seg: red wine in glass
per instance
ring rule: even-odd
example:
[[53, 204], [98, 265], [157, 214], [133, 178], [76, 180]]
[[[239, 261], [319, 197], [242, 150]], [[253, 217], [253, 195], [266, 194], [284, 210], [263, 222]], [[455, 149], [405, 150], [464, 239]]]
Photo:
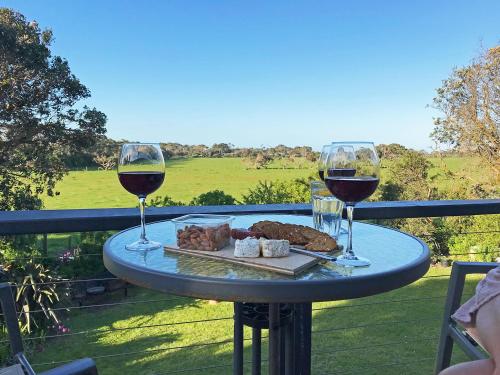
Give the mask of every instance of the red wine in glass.
[[324, 170], [320, 170], [318, 171], [320, 179], [323, 181], [325, 180], [324, 175]]
[[143, 143], [130, 143], [122, 145], [118, 166], [118, 177], [121, 184], [127, 191], [137, 196], [139, 200], [140, 215], [141, 223], [141, 230], [139, 240], [125, 246], [126, 250], [140, 251], [144, 251], [156, 249], [162, 247], [161, 243], [149, 240], [146, 236], [145, 209], [145, 200], [147, 195], [152, 193], [158, 189], [163, 183], [165, 176], [165, 165], [162, 153], [159, 144]]
[[146, 172], [124, 172], [118, 173], [119, 180], [122, 186], [129, 192], [140, 197], [141, 196], [146, 196], [155, 191], [161, 186], [164, 180], [165, 172], [144, 171]]
[[375, 191], [379, 183], [379, 178], [373, 177], [326, 177], [325, 183], [332, 194], [338, 199], [347, 203], [357, 203], [371, 196]]
[[374, 144], [370, 142], [335, 142], [331, 144], [326, 164], [327, 168], [327, 175], [325, 179], [325, 184], [333, 196], [346, 203], [348, 222], [348, 238], [347, 245], [344, 249], [343, 254], [337, 258], [337, 264], [346, 266], [359, 267], [370, 265], [370, 261], [366, 258], [358, 257], [354, 252], [352, 246], [352, 231], [353, 213], [355, 204], [371, 196], [375, 191], [379, 183], [380, 167], [380, 162], [377, 155]]

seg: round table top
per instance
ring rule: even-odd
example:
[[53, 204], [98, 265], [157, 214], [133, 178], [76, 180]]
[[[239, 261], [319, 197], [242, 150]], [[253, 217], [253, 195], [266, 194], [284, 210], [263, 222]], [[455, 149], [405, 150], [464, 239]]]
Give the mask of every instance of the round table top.
[[[357, 255], [371, 259], [371, 266], [355, 268], [338, 266], [331, 262], [316, 265], [295, 276], [290, 276], [229, 263], [186, 255], [178, 255], [159, 249], [146, 252], [135, 252], [126, 250], [124, 246], [138, 239], [140, 231], [139, 227], [130, 228], [114, 235], [107, 240], [104, 246], [104, 264], [111, 273], [133, 284], [177, 295], [216, 300], [248, 302], [284, 302], [296, 303], [356, 298], [380, 293], [402, 287], [415, 281], [426, 273], [430, 264], [430, 254], [427, 245], [419, 239], [406, 233], [380, 226], [354, 222], [353, 227], [353, 247]], [[270, 220], [312, 226], [311, 216], [293, 215], [266, 215], [237, 215], [232, 227], [248, 227], [261, 220]], [[174, 244], [176, 240], [174, 225], [168, 220], [147, 225], [147, 235], [149, 239], [166, 244]], [[348, 235], [341, 235], [339, 241], [345, 246]]]

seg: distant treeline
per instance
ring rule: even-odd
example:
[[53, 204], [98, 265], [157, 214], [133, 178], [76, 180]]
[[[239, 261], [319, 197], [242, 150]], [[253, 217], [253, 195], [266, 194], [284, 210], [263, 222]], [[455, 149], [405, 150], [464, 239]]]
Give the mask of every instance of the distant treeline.
[[[284, 145], [266, 148], [238, 148], [229, 143], [216, 143], [211, 146], [203, 145], [185, 145], [177, 143], [160, 143], [161, 148], [165, 159], [190, 158], [215, 158], [230, 157], [251, 159], [256, 161], [256, 165], [264, 165], [275, 159], [298, 158], [304, 158], [310, 161], [314, 161], [318, 158], [318, 153], [313, 151], [312, 147], [306, 146], [289, 147]], [[71, 169], [95, 168], [106, 169], [111, 169], [115, 167], [118, 156], [120, 145], [129, 141], [126, 140], [115, 140], [105, 137], [100, 137], [93, 147], [68, 155], [66, 162], [66, 166]]]
[[[190, 158], [221, 158], [225, 157], [242, 158], [246, 160], [248, 165], [257, 168], [264, 168], [274, 160], [280, 160], [302, 158], [312, 162], [316, 161], [320, 153], [315, 151], [309, 146], [299, 146], [291, 147], [284, 145], [279, 145], [272, 147], [236, 147], [230, 143], [218, 143], [208, 146], [203, 144], [197, 145], [188, 145], [177, 143], [160, 143], [165, 159]], [[106, 170], [115, 168], [120, 146], [128, 140], [114, 140], [101, 135], [92, 147], [66, 156], [66, 166], [71, 169], [97, 168]], [[402, 153], [411, 149], [397, 143], [377, 145], [377, 150], [380, 157], [386, 159], [398, 158]], [[428, 153], [424, 151], [418, 151], [431, 156], [447, 156], [457, 154], [450, 152]]]

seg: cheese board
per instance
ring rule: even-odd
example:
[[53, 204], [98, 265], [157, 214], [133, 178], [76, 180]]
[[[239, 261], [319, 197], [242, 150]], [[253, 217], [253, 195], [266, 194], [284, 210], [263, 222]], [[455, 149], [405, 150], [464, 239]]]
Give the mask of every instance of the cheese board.
[[182, 255], [222, 261], [278, 273], [293, 276], [315, 265], [322, 260], [311, 256], [292, 252], [288, 256], [276, 258], [267, 258], [263, 257], [251, 258], [234, 257], [234, 245], [229, 245], [221, 250], [217, 251], [190, 250], [186, 249], [182, 249], [175, 245], [166, 245], [164, 248], [165, 252]]

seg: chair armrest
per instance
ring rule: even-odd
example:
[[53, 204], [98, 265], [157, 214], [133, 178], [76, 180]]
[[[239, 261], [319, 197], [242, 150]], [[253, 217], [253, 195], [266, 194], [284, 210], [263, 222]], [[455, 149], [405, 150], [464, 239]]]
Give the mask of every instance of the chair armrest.
[[38, 375], [98, 375], [97, 369], [95, 363], [92, 359], [88, 358], [83, 358], [85, 359], [80, 359], [67, 364], [44, 372]]
[[496, 267], [500, 266], [500, 263], [492, 262], [470, 262], [456, 261], [453, 268], [454, 272], [458, 272], [464, 275], [469, 274], [485, 274]]
[[478, 338], [471, 334], [471, 331], [465, 327], [464, 327], [459, 323], [452, 317], [450, 318], [451, 324], [450, 329], [453, 329], [453, 327], [458, 331], [456, 332], [461, 332], [464, 337], [474, 346], [480, 346], [483, 351], [487, 352]]
[[16, 358], [19, 363], [22, 367], [24, 371], [25, 374], [30, 375], [36, 375], [35, 371], [34, 371], [24, 354], [23, 352], [16, 354], [15, 358]]

